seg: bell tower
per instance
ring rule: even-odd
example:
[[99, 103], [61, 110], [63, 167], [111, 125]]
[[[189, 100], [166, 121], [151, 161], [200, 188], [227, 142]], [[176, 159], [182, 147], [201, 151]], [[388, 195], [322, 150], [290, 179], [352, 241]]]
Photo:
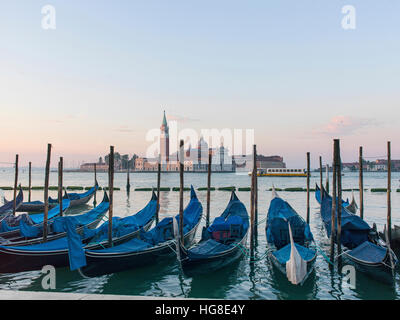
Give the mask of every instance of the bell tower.
[[165, 111], [164, 110], [164, 114], [162, 124], [160, 128], [160, 162], [161, 164], [165, 164], [169, 162], [169, 128], [167, 123]]

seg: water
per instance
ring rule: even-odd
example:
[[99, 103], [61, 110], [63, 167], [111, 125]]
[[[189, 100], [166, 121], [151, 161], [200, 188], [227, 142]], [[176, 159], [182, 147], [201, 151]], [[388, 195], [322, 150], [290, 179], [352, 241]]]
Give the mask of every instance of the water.
[[[67, 268], [57, 268], [56, 291], [68, 292], [135, 295], [188, 298], [255, 299], [398, 299], [400, 293], [399, 284], [400, 279], [397, 274], [394, 287], [379, 283], [356, 272], [356, 288], [352, 288], [346, 283], [336, 269], [332, 272], [323, 256], [318, 254], [315, 271], [303, 286], [297, 287], [290, 284], [285, 277], [272, 266], [266, 256], [265, 221], [258, 226], [258, 243], [256, 251], [256, 262], [251, 266], [248, 258], [244, 257], [228, 267], [211, 274], [192, 277], [182, 276], [174, 258], [155, 265], [91, 279], [83, 279], [78, 272], [72, 272]], [[151, 196], [150, 192], [131, 192], [128, 197], [125, 190], [126, 174], [118, 173], [115, 177], [115, 186], [122, 189], [114, 192], [114, 214], [122, 217], [136, 212], [145, 206]], [[276, 178], [260, 177], [258, 181], [259, 187], [259, 221], [265, 220], [272, 192], [266, 191], [274, 184], [276, 188], [305, 187], [306, 182], [305, 178]], [[0, 275], [0, 289], [27, 290], [42, 291], [41, 283], [43, 276], [40, 271]], [[386, 221], [386, 193], [372, 193], [368, 191], [364, 193], [365, 219], [371, 225], [375, 222], [381, 231]], [[319, 213], [319, 205], [311, 192], [311, 228], [317, 243], [324, 251], [328, 253], [329, 243]], [[242, 187], [250, 187], [250, 177], [246, 174], [222, 173], [212, 173], [212, 186], [217, 187], [231, 186]], [[160, 218], [177, 215], [179, 204], [179, 192], [161, 192], [160, 206]], [[306, 192], [285, 192], [281, 191], [280, 196], [289, 202], [298, 213], [305, 218], [306, 212]], [[212, 191], [211, 196], [211, 218], [219, 216], [229, 201], [230, 193], [225, 191]], [[93, 173], [64, 173], [64, 185], [93, 186]], [[131, 173], [131, 189], [156, 186], [156, 173]], [[378, 187], [386, 188], [386, 173], [365, 173], [364, 178], [365, 188]], [[185, 177], [185, 186], [205, 187], [207, 182], [207, 174], [187, 173]], [[392, 222], [400, 225], [400, 193], [392, 192]], [[162, 174], [161, 187], [179, 187], [179, 175], [175, 173]], [[343, 188], [358, 188], [358, 173], [345, 173], [342, 180]], [[13, 186], [13, 170], [0, 168], [0, 186]], [[42, 186], [44, 181], [43, 170], [33, 170], [32, 186]], [[250, 192], [243, 191], [236, 194], [249, 210]], [[392, 173], [392, 185], [394, 189], [399, 188], [400, 173]], [[20, 169], [20, 180], [23, 185], [27, 185], [28, 174], [26, 169]], [[98, 181], [101, 186], [107, 186], [107, 173], [98, 173]], [[198, 197], [203, 205], [205, 214], [206, 198], [206, 191], [197, 191]], [[32, 200], [43, 200], [43, 191], [32, 191]], [[319, 174], [313, 173], [311, 179], [311, 188], [319, 181]], [[50, 178], [50, 185], [57, 185], [57, 173], [52, 172]], [[200, 231], [205, 222], [203, 218], [195, 238], [200, 238]], [[6, 198], [11, 200], [13, 191], [4, 191]], [[189, 192], [184, 192], [184, 204], [189, 202]], [[344, 192], [343, 198], [351, 198], [351, 192]], [[98, 191], [96, 199], [101, 200], [102, 191]], [[50, 191], [50, 196], [57, 197], [57, 191]], [[359, 194], [355, 190], [354, 195], [358, 201]], [[85, 210], [90, 210], [92, 203], [89, 203]]]

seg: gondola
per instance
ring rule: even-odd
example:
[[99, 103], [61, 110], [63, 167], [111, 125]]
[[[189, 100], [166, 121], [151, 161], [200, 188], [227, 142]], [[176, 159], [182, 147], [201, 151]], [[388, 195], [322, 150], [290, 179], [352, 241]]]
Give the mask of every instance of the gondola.
[[[153, 264], [162, 259], [175, 255], [176, 243], [174, 235], [174, 226], [179, 226], [179, 214], [175, 218], [175, 225], [172, 217], [163, 218], [154, 228], [147, 232], [141, 233], [140, 238], [136, 238], [124, 243], [110, 248], [95, 250], [85, 250], [86, 266], [80, 269], [80, 273], [86, 277], [93, 277], [122, 271]], [[193, 242], [197, 228], [201, 220], [203, 209], [192, 186], [191, 189], [191, 196], [190, 201], [183, 213], [183, 220], [184, 240], [185, 246], [190, 246]]]
[[[0, 207], [0, 221], [8, 214], [12, 213], [13, 211], [14, 202], [12, 201], [7, 201], [5, 198], [4, 201], [4, 205]], [[17, 196], [16, 197], [16, 211], [20, 207], [23, 202], [23, 193], [22, 188], [23, 187], [19, 186], [19, 192]]]
[[188, 249], [179, 240], [179, 256], [183, 272], [188, 275], [207, 273], [223, 268], [239, 258], [246, 252], [245, 248], [249, 226], [249, 218], [248, 213], [243, 203], [239, 200], [234, 191], [232, 191], [230, 200], [226, 208], [222, 214], [214, 220], [212, 224], [207, 228], [203, 228], [202, 236], [199, 243]]
[[[68, 193], [65, 189], [65, 195], [64, 193], [63, 199], [69, 199], [71, 202], [71, 207], [73, 207], [85, 204], [93, 197], [99, 186], [98, 185], [97, 180], [92, 188], [87, 191], [83, 193]], [[49, 196], [49, 203], [57, 203], [58, 201], [57, 199], [53, 199]]]
[[[71, 202], [70, 206], [71, 208], [85, 204], [90, 200], [98, 189], [98, 184], [96, 180], [95, 186], [83, 193], [68, 193], [65, 189], [63, 199], [69, 199]], [[20, 206], [17, 211], [20, 212], [39, 212], [44, 211], [44, 202], [40, 201], [32, 201], [30, 202], [23, 202]], [[54, 199], [50, 197], [48, 202], [49, 208], [53, 208], [59, 203], [58, 199]]]
[[[20, 219], [20, 234], [16, 237], [0, 240], [0, 245], [9, 246], [23, 246], [43, 243], [43, 225], [35, 226], [27, 225], [24, 219]], [[104, 217], [109, 208], [109, 199], [107, 193], [104, 191], [104, 196], [102, 201], [99, 205], [87, 212], [73, 216], [76, 218], [77, 232], [82, 234], [85, 228], [88, 229], [95, 229]], [[48, 226], [47, 241], [55, 240], [66, 236], [66, 232], [63, 230], [62, 219], [61, 217], [56, 217], [48, 222]], [[68, 199], [63, 201], [69, 201]]]
[[[349, 263], [355, 266], [358, 270], [375, 279], [392, 284], [394, 279], [393, 276], [398, 260], [395, 254], [386, 244], [385, 240], [380, 238], [375, 227], [371, 228], [363, 219], [347, 211], [347, 208], [342, 206], [341, 211], [341, 244], [346, 248], [343, 252], [343, 258]], [[332, 197], [323, 190], [324, 194], [321, 205], [321, 215], [328, 237], [331, 237], [332, 198]], [[334, 240], [336, 242], [337, 237], [335, 231]], [[335, 219], [337, 220], [337, 209], [336, 208]], [[336, 226], [335, 230], [337, 230], [337, 221], [335, 222]]]
[[[320, 205], [321, 203], [321, 189], [317, 183], [316, 185], [315, 194], [315, 198]], [[345, 207], [349, 205], [350, 205], [350, 203], [348, 199], [344, 200], [342, 200], [342, 205]], [[327, 194], [326, 190], [323, 188], [324, 195], [325, 194]]]
[[[351, 202], [351, 204], [347, 198], [346, 201], [342, 200], [342, 206], [347, 207], [347, 210], [351, 213], [355, 214], [358, 208], [354, 198], [354, 194]], [[319, 186], [317, 185], [316, 184], [315, 197], [316, 199], [319, 204], [321, 204], [321, 190]], [[323, 187], [324, 193], [326, 193], [326, 191]]]
[[266, 231], [267, 241], [269, 247], [268, 252], [269, 257], [272, 262], [287, 278], [292, 284], [301, 285], [305, 282], [314, 269], [314, 266], [317, 255], [317, 251], [311, 247], [314, 241], [309, 225], [306, 222], [290, 205], [290, 204], [279, 197], [273, 187], [272, 198], [268, 211]]
[[[39, 270], [46, 265], [51, 265], [55, 267], [64, 267], [73, 265], [74, 257], [77, 255], [75, 251], [70, 250], [71, 243], [75, 243], [78, 250], [89, 249], [100, 249], [108, 246], [108, 221], [103, 223], [100, 227], [93, 229], [84, 228], [83, 233], [79, 235], [76, 232], [76, 217], [72, 216], [62, 217], [65, 232], [73, 230], [65, 237], [43, 243], [25, 246], [0, 246], [0, 273], [11, 273], [35, 270]], [[152, 197], [146, 206], [134, 215], [122, 218], [116, 217], [112, 218], [112, 235], [113, 245], [117, 245], [126, 241], [139, 237], [141, 230], [147, 231], [153, 222], [155, 217], [157, 205], [157, 197], [153, 191]], [[66, 228], [72, 220], [74, 226], [71, 228]]]
[[[27, 233], [29, 228], [34, 228], [32, 227], [41, 228], [43, 225], [44, 217], [44, 213], [28, 214], [27, 213], [14, 216], [10, 214], [0, 221], [0, 243], [6, 241], [3, 239], [7, 239], [19, 237], [21, 233], [21, 225]], [[58, 217], [61, 215], [59, 204], [57, 206], [48, 211], [47, 217], [49, 222]], [[62, 212], [65, 213], [70, 207], [70, 200], [62, 200]]]

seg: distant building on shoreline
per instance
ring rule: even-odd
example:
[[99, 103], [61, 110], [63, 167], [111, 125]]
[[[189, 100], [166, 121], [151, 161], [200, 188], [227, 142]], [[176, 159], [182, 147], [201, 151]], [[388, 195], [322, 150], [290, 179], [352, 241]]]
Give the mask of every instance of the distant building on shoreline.
[[[388, 161], [385, 159], [378, 159], [374, 161], [363, 161], [363, 171], [372, 172], [387, 172], [388, 168]], [[349, 163], [342, 163], [342, 171], [344, 172], [359, 171], [360, 166], [358, 162], [351, 162]], [[400, 160], [391, 160], [391, 171], [396, 172], [400, 171]], [[330, 168], [330, 172], [332, 170], [331, 166]]]
[[[178, 151], [170, 153], [170, 139], [168, 122], [164, 110], [163, 119], [160, 128], [160, 147], [158, 157], [153, 158], [141, 157], [134, 154], [130, 160], [128, 155], [121, 155], [116, 151], [114, 161], [114, 171], [125, 171], [129, 168], [133, 171], [139, 172], [158, 171], [158, 163], [161, 163], [161, 171], [179, 172], [179, 166]], [[211, 155], [211, 171], [216, 172], [250, 172], [253, 168], [253, 155], [231, 155], [227, 147], [221, 142], [221, 146], [210, 149]], [[184, 153], [184, 170], [188, 172], [207, 172], [209, 160], [209, 145], [202, 136], [193, 148], [190, 144]], [[287, 168], [281, 156], [271, 156], [257, 155], [257, 168], [261, 169], [274, 168]], [[93, 171], [95, 164], [98, 171], [108, 171], [108, 156], [106, 154], [104, 163], [101, 157], [98, 163], [85, 163], [80, 166], [80, 171]]]
[[102, 158], [100, 157], [98, 162], [96, 163], [83, 163], [80, 167], [80, 171], [86, 171], [90, 172], [94, 171], [95, 165], [96, 167], [96, 171], [102, 172], [103, 171], [108, 171], [108, 166], [109, 165], [102, 161]]
[[[139, 157], [135, 159], [134, 170], [137, 171], [158, 171], [158, 162], [160, 162], [162, 171], [168, 171], [175, 172], [179, 171], [179, 165], [178, 152], [169, 153], [169, 129], [164, 110], [163, 120], [160, 129], [160, 153], [158, 158], [153, 158]], [[184, 170], [191, 172], [208, 172], [208, 154], [209, 146], [202, 136], [198, 142], [196, 147], [189, 146], [184, 153]], [[219, 172], [235, 172], [235, 165], [232, 157], [229, 153], [229, 150], [221, 143], [221, 147], [211, 149], [212, 161], [211, 170]]]

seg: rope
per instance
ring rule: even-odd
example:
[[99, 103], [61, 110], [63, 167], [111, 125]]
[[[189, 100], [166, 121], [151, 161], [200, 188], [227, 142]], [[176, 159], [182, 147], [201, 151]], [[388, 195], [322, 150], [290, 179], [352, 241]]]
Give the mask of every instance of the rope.
[[260, 221], [259, 222], [254, 225], [256, 226], [261, 225], [263, 223], [267, 220], [267, 217], [266, 217]]
[[321, 254], [327, 262], [333, 266], [334, 266], [333, 262], [327, 257], [325, 253], [318, 245], [314, 243], [314, 246], [311, 248], [314, 248], [321, 253]]
[[250, 262], [257, 262], [264, 259], [269, 253], [268, 251], [261, 256], [260, 258], [254, 259], [251, 256], [248, 249], [242, 245], [238, 243], [238, 246], [242, 252], [246, 257], [246, 258], [250, 258]]

